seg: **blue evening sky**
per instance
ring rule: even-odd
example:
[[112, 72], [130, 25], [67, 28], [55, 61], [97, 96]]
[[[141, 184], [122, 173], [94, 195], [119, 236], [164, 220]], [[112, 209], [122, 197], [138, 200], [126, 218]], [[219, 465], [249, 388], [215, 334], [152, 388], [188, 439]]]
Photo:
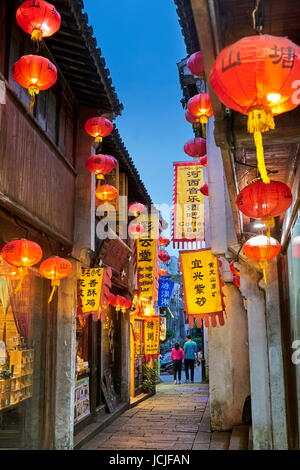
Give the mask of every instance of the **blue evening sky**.
[[193, 136], [191, 126], [184, 118], [184, 111], [180, 102], [183, 93], [180, 88], [178, 71], [176, 63], [187, 55], [173, 0], [116, 0], [109, 2], [94, 0], [84, 0], [85, 8], [102, 54], [111, 73], [112, 80], [119, 98], [124, 106], [123, 114], [115, 120], [122, 138], [154, 203], [159, 204], [172, 204], [173, 176], [172, 161], [189, 160], [183, 151], [184, 142]]

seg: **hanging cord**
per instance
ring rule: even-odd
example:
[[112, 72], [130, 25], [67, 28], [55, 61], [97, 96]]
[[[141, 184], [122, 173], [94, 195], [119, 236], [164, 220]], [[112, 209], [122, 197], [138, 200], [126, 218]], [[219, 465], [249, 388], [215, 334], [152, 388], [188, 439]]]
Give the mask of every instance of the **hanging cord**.
[[253, 27], [253, 28], [257, 33], [262, 34], [263, 32], [264, 9], [264, 0], [256, 0], [256, 5], [252, 13]]

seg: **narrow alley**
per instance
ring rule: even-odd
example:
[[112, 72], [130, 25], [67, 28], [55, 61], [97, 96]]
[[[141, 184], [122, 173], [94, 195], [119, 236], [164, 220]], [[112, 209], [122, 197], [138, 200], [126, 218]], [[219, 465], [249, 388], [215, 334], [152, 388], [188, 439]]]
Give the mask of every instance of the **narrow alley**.
[[234, 447], [240, 449], [247, 449], [247, 437], [248, 430], [246, 426], [238, 426], [238, 432], [211, 432], [209, 408], [208, 385], [202, 383], [175, 385], [171, 382], [158, 384], [156, 395], [140, 403], [127, 411], [85, 445], [82, 450], [170, 450], [225, 450]]

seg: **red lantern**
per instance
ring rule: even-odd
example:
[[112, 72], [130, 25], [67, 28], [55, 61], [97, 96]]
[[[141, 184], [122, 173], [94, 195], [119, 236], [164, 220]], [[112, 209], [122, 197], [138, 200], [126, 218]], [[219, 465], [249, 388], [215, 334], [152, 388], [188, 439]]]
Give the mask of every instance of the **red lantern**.
[[298, 105], [297, 101], [293, 102], [292, 97], [294, 90], [293, 85], [294, 81], [299, 79], [300, 71], [300, 51], [298, 46], [286, 38], [267, 35], [256, 35], [245, 37], [222, 50], [218, 56], [210, 75], [210, 82], [213, 89], [223, 104], [243, 114], [248, 115], [248, 132], [253, 133], [257, 152], [258, 168], [264, 183], [270, 183], [265, 165], [261, 133], [275, 128], [273, 116], [291, 110]]
[[138, 238], [144, 233], [144, 229], [142, 225], [140, 224], [130, 223], [128, 227], [128, 233], [134, 238]]
[[213, 116], [213, 112], [210, 97], [208, 93], [201, 93], [203, 94], [198, 94], [189, 99], [187, 106], [187, 110], [191, 115], [196, 117], [199, 118], [201, 123], [206, 124], [211, 116]]
[[199, 50], [198, 52], [193, 53], [189, 58], [187, 62], [187, 66], [190, 71], [193, 75], [199, 76], [200, 74], [204, 72], [204, 67], [202, 54]]
[[42, 262], [39, 270], [41, 275], [46, 278], [51, 280], [52, 291], [48, 301], [49, 304], [52, 300], [56, 287], [60, 285], [60, 280], [65, 278], [69, 276], [72, 272], [72, 264], [67, 260], [58, 256], [54, 256], [47, 259]]
[[186, 120], [190, 123], [194, 125], [200, 124], [200, 118], [192, 115], [189, 111], [186, 111], [185, 116]]
[[289, 208], [292, 202], [292, 194], [290, 188], [284, 183], [276, 181], [272, 181], [268, 184], [266, 184], [261, 181], [257, 181], [250, 184], [243, 189], [237, 196], [236, 203], [240, 211], [247, 216], [255, 219], [259, 218], [274, 217], [278, 216]]
[[170, 255], [164, 250], [159, 250], [158, 256], [161, 261], [164, 262], [168, 262], [166, 261], [170, 260]]
[[160, 237], [159, 240], [159, 245], [165, 247], [169, 245], [170, 241], [169, 239], [164, 237]]
[[240, 271], [235, 267], [235, 261], [233, 260], [229, 263], [230, 269], [230, 270], [234, 276], [236, 276], [240, 275]]
[[97, 175], [97, 179], [103, 179], [105, 175], [109, 173], [115, 168], [117, 164], [117, 160], [113, 157], [108, 155], [98, 154], [88, 157], [87, 161], [86, 162], [86, 166], [87, 170], [93, 174]]
[[239, 275], [235, 275], [233, 278], [233, 284], [237, 287], [239, 288], [240, 286], [240, 277]]
[[111, 305], [115, 307], [116, 311], [120, 311], [123, 306], [123, 299], [125, 298], [119, 295], [115, 295], [111, 302]]
[[115, 295], [110, 292], [109, 291], [108, 300], [109, 304], [112, 305], [113, 305], [113, 303], [115, 300]]
[[31, 97], [30, 109], [34, 106], [35, 100], [35, 95], [39, 94], [39, 90], [47, 90], [55, 84], [57, 80], [57, 69], [47, 58], [36, 55], [24, 55], [13, 65], [13, 78], [18, 84], [27, 89]]
[[201, 137], [197, 137], [189, 140], [185, 143], [184, 148], [184, 152], [188, 155], [194, 158], [198, 158], [202, 157], [207, 154], [206, 153], [206, 139], [200, 138]]
[[159, 276], [165, 276], [167, 273], [168, 272], [164, 269], [160, 269], [159, 272]]
[[200, 191], [204, 196], [208, 196], [209, 194], [208, 187], [208, 183], [206, 182], [200, 187]]
[[103, 117], [94, 117], [87, 120], [84, 127], [87, 133], [95, 138], [95, 142], [102, 142], [103, 138], [111, 134], [113, 130], [113, 125], [111, 121]]
[[59, 29], [61, 24], [61, 17], [54, 5], [42, 0], [28, 0], [23, 2], [16, 12], [16, 19], [19, 26], [27, 33], [31, 35], [32, 40], [37, 41], [42, 41], [43, 37], [49, 37], [56, 33]]
[[207, 155], [204, 156], [199, 159], [199, 164], [205, 167], [207, 167], [208, 166]]
[[129, 299], [125, 297], [123, 297], [122, 304], [123, 304], [122, 309], [121, 309], [124, 314], [127, 311], [125, 310], [131, 309], [132, 305], [132, 301]]
[[95, 193], [97, 198], [101, 200], [105, 203], [106, 203], [115, 199], [118, 197], [118, 191], [114, 186], [108, 185], [97, 186]]
[[147, 207], [141, 203], [137, 202], [136, 202], [129, 204], [128, 210], [129, 214], [134, 215], [134, 217], [138, 217], [139, 215], [147, 210]]
[[269, 260], [275, 257], [279, 254], [281, 247], [280, 243], [276, 239], [262, 235], [261, 235], [250, 238], [244, 245], [243, 250], [244, 254], [249, 258], [254, 260], [259, 261]]

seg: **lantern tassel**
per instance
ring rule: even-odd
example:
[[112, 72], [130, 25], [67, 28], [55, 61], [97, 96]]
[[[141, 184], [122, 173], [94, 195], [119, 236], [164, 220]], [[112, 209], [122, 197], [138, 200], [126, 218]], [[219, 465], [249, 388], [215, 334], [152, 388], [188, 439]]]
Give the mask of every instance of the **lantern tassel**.
[[264, 152], [261, 133], [266, 132], [275, 128], [275, 124], [273, 116], [271, 111], [267, 109], [253, 109], [249, 112], [248, 117], [248, 132], [254, 134], [254, 140], [256, 148], [256, 152], [258, 167], [259, 172], [261, 176], [263, 182], [266, 184], [270, 183], [270, 180], [267, 174], [267, 170], [265, 164], [264, 156]]
[[19, 268], [20, 274], [20, 278], [16, 287], [14, 291], [15, 294], [19, 292], [21, 288], [23, 281], [24, 278], [27, 270], [26, 268], [21, 268], [23, 267]]
[[59, 280], [52, 280], [51, 283], [52, 288], [51, 293], [48, 300], [48, 304], [50, 304], [52, 302], [55, 291], [57, 286], [59, 286], [60, 282]]
[[32, 32], [31, 37], [32, 41], [37, 42], [41, 42], [43, 38], [43, 34], [42, 30], [38, 29], [39, 28], [35, 28]]
[[101, 136], [96, 136], [95, 138], [95, 142], [102, 143], [103, 139]]
[[30, 85], [28, 89], [28, 92], [31, 97], [29, 105], [27, 112], [29, 113], [34, 106], [35, 104], [35, 95], [37, 95], [39, 94], [39, 90], [38, 86], [34, 85]]
[[205, 138], [206, 138], [206, 128], [205, 124], [209, 123], [208, 122], [208, 117], [206, 115], [202, 115], [201, 117], [200, 115], [200, 121], [202, 129], [202, 137]]
[[267, 261], [265, 260], [259, 262], [259, 265], [262, 270], [263, 274], [263, 278], [266, 285], [267, 285], [267, 276], [266, 272], [267, 266]]

